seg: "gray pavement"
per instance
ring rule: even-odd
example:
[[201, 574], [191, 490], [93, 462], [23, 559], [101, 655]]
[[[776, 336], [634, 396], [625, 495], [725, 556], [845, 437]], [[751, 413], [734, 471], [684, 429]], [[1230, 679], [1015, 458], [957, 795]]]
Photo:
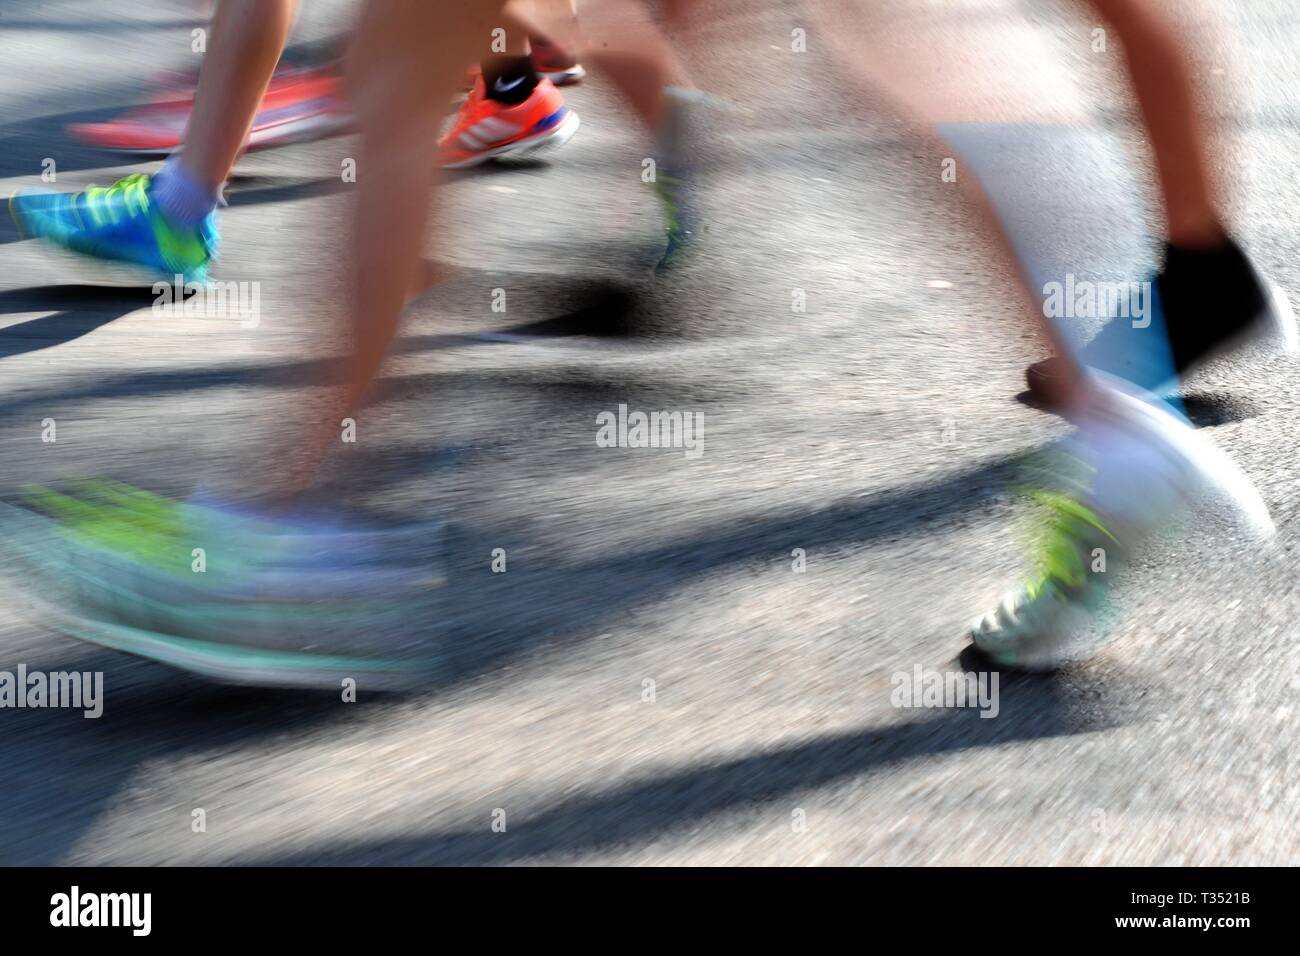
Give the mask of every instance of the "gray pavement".
[[[59, 710], [0, 710], [0, 863], [1288, 864], [1298, 861], [1299, 591], [1291, 561], [1298, 528], [1295, 361], [1256, 349], [1205, 370], [1187, 387], [1191, 416], [1250, 473], [1275, 516], [1278, 541], [1262, 549], [1210, 513], [1156, 545], [1136, 567], [1113, 642], [1096, 658], [1047, 677], [1004, 676], [996, 719], [972, 710], [893, 707], [893, 674], [958, 668], [965, 627], [1023, 568], [1006, 483], [1024, 456], [1063, 435], [1063, 423], [1018, 401], [1024, 365], [1042, 353], [1013, 314], [1013, 287], [969, 209], [937, 173], [940, 157], [861, 90], [826, 34], [853, 5], [720, 0], [689, 51], [700, 84], [723, 100], [706, 154], [708, 231], [695, 261], [671, 283], [649, 282], [661, 220], [640, 174], [646, 143], [609, 86], [596, 76], [568, 95], [584, 126], [562, 153], [452, 179], [439, 259], [452, 278], [414, 303], [383, 384], [322, 481], [329, 495], [391, 515], [446, 516], [452, 523], [445, 675], [421, 694], [343, 704], [333, 695], [228, 689], [48, 633], [0, 596], [0, 669], [103, 670], [106, 700], [101, 720]], [[288, 430], [316, 392], [299, 381], [328, 346], [319, 333], [335, 313], [348, 197], [337, 172], [356, 144], [343, 137], [246, 156], [224, 212], [221, 278], [261, 282], [262, 324], [153, 315], [150, 293], [107, 288], [0, 224], [0, 492], [80, 474], [108, 475], [176, 495], [203, 484], [250, 495], [281, 473]], [[182, 2], [8, 2], [0, 3], [0, 193], [39, 183], [42, 158], [56, 159], [61, 187], [110, 182], [131, 165], [67, 141], [62, 126], [130, 104], [144, 72], [187, 63], [194, 9]], [[1045, 141], [1032, 177], [1078, 201], [1054, 236], [1077, 250], [1080, 273], [1128, 278], [1154, 255], [1149, 177], [1112, 177], [1119, 156], [1142, 154], [1111, 76], [1088, 50], [1090, 25], [1063, 5], [975, 0], [958, 6], [972, 23], [1023, 27], [1093, 106], [1086, 123]], [[1224, 170], [1241, 189], [1234, 214], [1252, 254], [1283, 288], [1297, 294], [1300, 15], [1287, 0], [1236, 0], [1213, 5], [1240, 54], [1212, 75], [1224, 86]], [[596, 415], [619, 407], [704, 413], [704, 454], [596, 447]], [[591, 333], [542, 343], [489, 343], [476, 334], [549, 318]], [[313, 9], [306, 36], [342, 29], [348, 4]], [[794, 28], [808, 30], [807, 53], [789, 51]], [[43, 419], [58, 421], [58, 442], [41, 443]], [[507, 573], [491, 573], [492, 549], [506, 549]], [[506, 315], [491, 311], [493, 289], [506, 289]], [[194, 809], [206, 811], [207, 832], [191, 832]]]

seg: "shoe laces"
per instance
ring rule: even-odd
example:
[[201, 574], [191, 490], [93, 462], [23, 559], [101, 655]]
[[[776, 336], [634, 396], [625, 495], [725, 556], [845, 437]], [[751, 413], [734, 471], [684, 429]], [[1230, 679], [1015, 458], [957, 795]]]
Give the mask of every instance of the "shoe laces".
[[120, 221], [119, 211], [123, 210], [130, 216], [147, 213], [149, 206], [147, 191], [149, 177], [145, 174], [132, 174], [107, 187], [92, 186], [83, 192], [85, 208], [96, 225], [101, 226], [107, 221], [115, 225]]

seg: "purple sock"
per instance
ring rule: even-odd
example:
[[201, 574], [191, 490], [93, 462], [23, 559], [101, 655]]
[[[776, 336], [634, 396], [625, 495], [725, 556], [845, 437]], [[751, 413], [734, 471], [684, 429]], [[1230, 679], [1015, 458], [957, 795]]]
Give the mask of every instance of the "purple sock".
[[150, 192], [153, 199], [159, 206], [168, 220], [183, 226], [194, 226], [216, 209], [220, 196], [219, 190], [209, 189], [193, 177], [176, 159], [172, 158], [167, 161], [162, 170], [153, 176]]

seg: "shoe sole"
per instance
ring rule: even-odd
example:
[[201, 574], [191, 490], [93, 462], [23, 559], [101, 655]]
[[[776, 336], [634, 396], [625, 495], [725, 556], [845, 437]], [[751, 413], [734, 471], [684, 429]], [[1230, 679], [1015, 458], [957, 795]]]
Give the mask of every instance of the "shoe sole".
[[214, 643], [167, 635], [106, 621], [90, 621], [65, 614], [56, 614], [52, 623], [60, 632], [81, 641], [147, 659], [221, 683], [272, 688], [338, 689], [345, 678], [354, 679], [360, 687], [377, 690], [408, 690], [419, 685], [432, 667], [424, 662], [382, 660], [276, 651]]
[[[1013, 650], [995, 646], [973, 632], [969, 635], [972, 647], [991, 664], [1002, 670], [1041, 674], [1054, 672], [1069, 664], [1090, 657], [1105, 644], [1108, 627], [1096, 619], [1109, 613], [1109, 607], [1098, 609], [1096, 618], [1079, 609], [1072, 617], [1056, 621], [1053, 630], [1021, 641]], [[1093, 630], [1088, 638], [1079, 638], [1075, 632]]]
[[580, 121], [577, 112], [569, 110], [565, 118], [555, 127], [542, 133], [483, 151], [470, 158], [452, 163], [441, 164], [443, 169], [459, 169], [468, 168], [485, 163], [491, 160], [508, 156], [519, 157], [557, 148], [567, 143], [577, 131], [580, 125]]

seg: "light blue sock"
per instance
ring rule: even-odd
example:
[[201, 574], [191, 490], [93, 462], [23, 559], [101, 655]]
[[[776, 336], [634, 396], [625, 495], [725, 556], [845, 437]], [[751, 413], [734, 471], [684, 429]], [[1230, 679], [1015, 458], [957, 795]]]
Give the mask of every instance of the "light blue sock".
[[175, 156], [167, 161], [162, 170], [153, 176], [150, 190], [150, 194], [168, 220], [177, 225], [191, 227], [196, 225], [215, 210], [220, 200], [220, 189], [210, 189], [196, 179], [181, 165]]

